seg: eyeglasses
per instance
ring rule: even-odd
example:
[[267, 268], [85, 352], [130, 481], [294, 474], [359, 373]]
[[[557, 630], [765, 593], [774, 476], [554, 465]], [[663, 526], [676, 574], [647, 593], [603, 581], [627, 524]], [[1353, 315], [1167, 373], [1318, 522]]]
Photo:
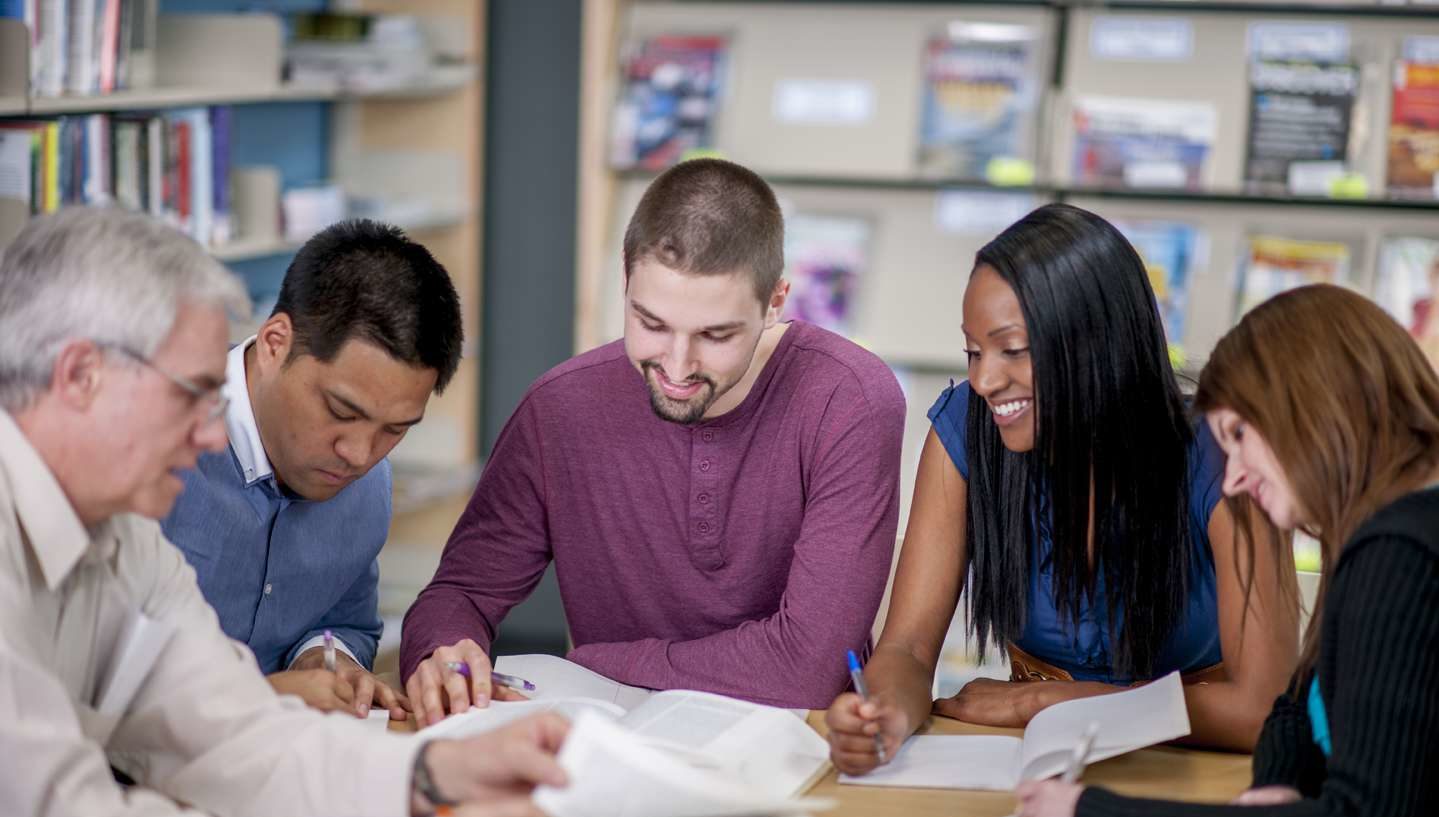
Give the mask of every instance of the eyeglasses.
[[223, 383], [215, 387], [205, 388], [186, 378], [174, 374], [156, 365], [144, 355], [123, 345], [109, 342], [95, 341], [98, 346], [118, 352], [134, 361], [139, 363], [159, 374], [188, 394], [195, 403], [208, 402], [212, 404], [204, 416], [207, 424], [224, 416], [229, 403], [229, 397], [223, 392]]

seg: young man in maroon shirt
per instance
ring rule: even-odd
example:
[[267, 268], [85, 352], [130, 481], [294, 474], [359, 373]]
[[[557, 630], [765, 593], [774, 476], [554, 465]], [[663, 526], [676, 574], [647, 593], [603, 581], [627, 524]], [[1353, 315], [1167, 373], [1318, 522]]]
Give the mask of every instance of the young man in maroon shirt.
[[[848, 683], [844, 652], [865, 649], [890, 566], [896, 528], [904, 399], [893, 374], [879, 358], [839, 336], [807, 323], [779, 321], [790, 286], [783, 279], [783, 219], [772, 191], [756, 174], [727, 161], [704, 159], [681, 163], [656, 179], [641, 200], [624, 236], [625, 337], [560, 364], [533, 383], [498, 440], [476, 492], [453, 533], [436, 575], [405, 617], [401, 672], [421, 723], [512, 693], [489, 685], [489, 646], [506, 611], [526, 597], [553, 559], [574, 643], [569, 659], [618, 681], [643, 687], [701, 689], [783, 707], [824, 708]], [[468, 663], [469, 679], [453, 671], [448, 662]]]

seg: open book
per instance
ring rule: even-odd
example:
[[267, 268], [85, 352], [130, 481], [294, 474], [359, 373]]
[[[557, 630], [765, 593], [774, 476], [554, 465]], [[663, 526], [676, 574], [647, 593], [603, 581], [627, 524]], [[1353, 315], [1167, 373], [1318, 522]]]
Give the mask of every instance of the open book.
[[[544, 655], [499, 657], [495, 671], [525, 678], [538, 687], [528, 702], [493, 701], [488, 707], [454, 715], [419, 733], [430, 738], [461, 738], [485, 732], [539, 711], [557, 711], [575, 722], [560, 759], [571, 776], [571, 787], [547, 792], [539, 804], [555, 817], [581, 817], [590, 813], [636, 817], [667, 815], [719, 815], [791, 812], [817, 808], [816, 802], [789, 799], [803, 791], [827, 769], [828, 743], [793, 712], [702, 692], [674, 690], [657, 692], [620, 684], [560, 658]], [[628, 795], [617, 801], [613, 788]]]
[[1005, 736], [915, 736], [905, 743], [890, 763], [862, 776], [840, 775], [840, 783], [862, 785], [957, 789], [1014, 790], [1020, 781], [1048, 778], [1062, 773], [1089, 723], [1098, 723], [1098, 731], [1087, 761], [1095, 762], [1190, 734], [1190, 728], [1180, 677], [1177, 671], [1143, 686], [1111, 694], [1062, 702], [1044, 709], [1032, 719], [1021, 738]]

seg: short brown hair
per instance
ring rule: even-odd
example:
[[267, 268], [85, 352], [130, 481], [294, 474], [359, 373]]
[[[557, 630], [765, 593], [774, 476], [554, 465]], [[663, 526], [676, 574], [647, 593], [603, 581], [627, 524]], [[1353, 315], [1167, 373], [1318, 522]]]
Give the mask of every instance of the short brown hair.
[[1280, 293], [1251, 311], [1221, 339], [1201, 374], [1195, 403], [1198, 410], [1231, 409], [1261, 433], [1290, 482], [1310, 533], [1321, 543], [1321, 581], [1300, 661], [1301, 669], [1314, 666], [1325, 593], [1342, 549], [1364, 521], [1385, 505], [1422, 486], [1439, 464], [1439, 378], [1407, 331], [1368, 298], [1334, 285], [1311, 285]]
[[630, 220], [623, 241], [624, 276], [627, 283], [634, 265], [648, 257], [676, 271], [696, 275], [726, 274], [742, 271], [750, 276], [755, 293], [761, 304], [766, 304], [783, 274], [783, 216], [772, 189], [757, 174], [735, 163], [711, 158], [687, 160], [662, 173], [647, 189]]

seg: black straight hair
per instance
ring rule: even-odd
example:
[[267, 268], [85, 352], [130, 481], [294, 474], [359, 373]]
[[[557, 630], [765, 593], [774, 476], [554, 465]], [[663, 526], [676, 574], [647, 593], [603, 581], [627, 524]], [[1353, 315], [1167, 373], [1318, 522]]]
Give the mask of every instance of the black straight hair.
[[[1049, 534], [1054, 594], [1061, 621], [1076, 630], [1084, 598], [1107, 608], [1115, 672], [1149, 678], [1162, 647], [1184, 612], [1191, 550], [1188, 453], [1194, 434], [1170, 360], [1155, 296], [1139, 255], [1117, 229], [1097, 215], [1069, 205], [1051, 204], [1029, 213], [980, 250], [975, 265], [992, 267], [1015, 292], [1027, 326], [1035, 389], [1036, 430], [1034, 451], [1019, 454], [1005, 449], [985, 400], [971, 390], [967, 427], [969, 479], [967, 543], [971, 561], [969, 596], [971, 626], [981, 646], [1016, 642], [1025, 630], [1030, 571], [1038, 568], [1037, 534]], [[1096, 598], [1097, 577], [1104, 576], [1105, 599]], [[1086, 546], [1093, 522], [1093, 570]]]
[[434, 370], [437, 374], [435, 392], [440, 394], [456, 372], [461, 355], [463, 332], [459, 298], [447, 272], [423, 246], [409, 239], [400, 228], [365, 219], [340, 222], [317, 233], [301, 248], [287, 270], [273, 313], [287, 313], [295, 330], [290, 360], [306, 353], [322, 361], [331, 361], [348, 339], [361, 339], [379, 346], [394, 359], [416, 367]]

